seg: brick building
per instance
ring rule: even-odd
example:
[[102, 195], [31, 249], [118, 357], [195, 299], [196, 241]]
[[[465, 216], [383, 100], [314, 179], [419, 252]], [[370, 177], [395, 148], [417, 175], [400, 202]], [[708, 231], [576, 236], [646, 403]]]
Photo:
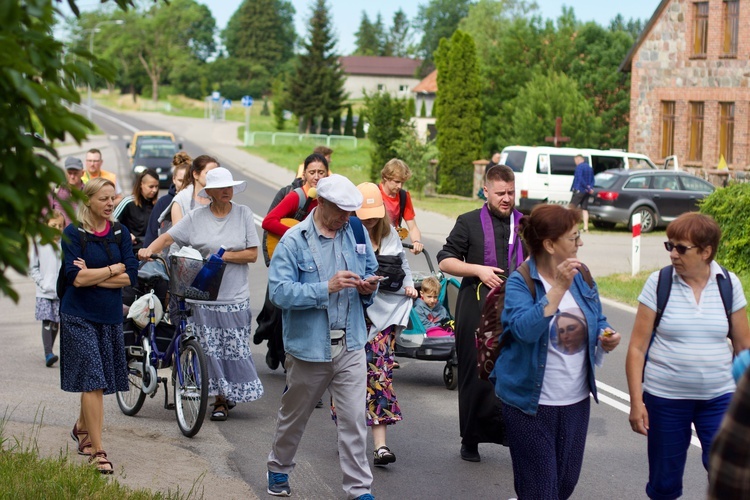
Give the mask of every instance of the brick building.
[[750, 0], [662, 0], [619, 69], [630, 73], [631, 83], [629, 150], [647, 154], [657, 162], [674, 153], [681, 165], [709, 170], [716, 168], [722, 155], [731, 170], [750, 170]]

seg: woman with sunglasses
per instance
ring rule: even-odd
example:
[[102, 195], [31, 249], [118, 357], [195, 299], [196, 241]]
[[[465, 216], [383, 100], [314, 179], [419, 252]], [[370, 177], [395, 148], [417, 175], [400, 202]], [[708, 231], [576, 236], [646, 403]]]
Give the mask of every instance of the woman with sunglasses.
[[692, 435], [690, 427], [693, 423], [702, 447], [703, 466], [708, 468], [709, 449], [735, 389], [732, 373], [732, 351], [726, 337], [731, 334], [734, 352], [750, 347], [750, 332], [746, 312], [747, 302], [740, 282], [734, 273], [727, 273], [732, 288], [731, 315], [727, 316], [718, 280], [727, 279], [724, 270], [714, 260], [720, 241], [721, 231], [717, 223], [709, 216], [697, 213], [685, 213], [668, 225], [666, 247], [672, 263], [670, 293], [657, 325], [657, 289], [660, 271], [651, 274], [638, 299], [639, 305], [626, 358], [626, 369], [631, 405], [629, 420], [633, 431], [647, 436], [648, 446], [649, 476], [645, 492], [652, 499], [674, 499], [682, 495], [682, 478]]

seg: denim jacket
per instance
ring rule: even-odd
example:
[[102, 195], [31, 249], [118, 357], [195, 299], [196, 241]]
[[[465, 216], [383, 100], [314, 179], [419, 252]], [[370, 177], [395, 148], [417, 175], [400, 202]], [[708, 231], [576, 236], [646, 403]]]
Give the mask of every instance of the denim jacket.
[[[528, 262], [531, 276], [536, 288], [536, 297], [534, 301], [525, 281], [517, 270], [507, 280], [504, 309], [502, 314], [503, 336], [512, 335], [510, 344], [502, 350], [490, 379], [494, 385], [497, 396], [506, 404], [513, 406], [530, 415], [536, 415], [545, 372], [551, 316], [544, 316], [544, 309], [548, 303], [545, 290], [540, 278], [534, 259], [530, 258]], [[598, 403], [594, 373], [594, 356], [600, 330], [610, 326], [603, 314], [596, 284], [593, 289], [589, 287], [580, 272], [574, 279], [570, 289], [571, 294], [584, 314], [588, 325], [588, 379], [590, 391]]]
[[[284, 347], [286, 352], [299, 359], [311, 362], [332, 361], [328, 309], [329, 299], [328, 282], [321, 279], [319, 271], [323, 266], [320, 243], [314, 225], [312, 212], [307, 218], [287, 231], [277, 245], [270, 263], [268, 281], [270, 301], [282, 310]], [[367, 338], [363, 306], [370, 305], [374, 295], [360, 295], [355, 288], [347, 288], [342, 291], [348, 298], [349, 313], [346, 324], [346, 345], [348, 351], [363, 349]], [[357, 253], [356, 240], [348, 222], [340, 231], [344, 231], [343, 246], [343, 256], [348, 269], [364, 278], [374, 275], [378, 267], [377, 260], [365, 229], [366, 246], [363, 253]]]

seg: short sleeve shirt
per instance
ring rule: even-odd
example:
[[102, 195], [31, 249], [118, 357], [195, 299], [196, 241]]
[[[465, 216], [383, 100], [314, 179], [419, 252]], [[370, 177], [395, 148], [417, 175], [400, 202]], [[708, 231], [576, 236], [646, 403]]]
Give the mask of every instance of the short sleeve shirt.
[[[399, 223], [400, 206], [399, 205], [399, 197], [398, 193], [395, 197], [388, 196], [383, 190], [381, 185], [379, 185], [386, 210], [393, 226], [398, 227]], [[415, 213], [409, 192], [406, 192], [406, 204], [403, 217], [404, 221], [409, 221], [415, 219]]]
[[[697, 303], [692, 289], [677, 273], [673, 273], [672, 286], [669, 299], [648, 354], [644, 375], [644, 390], [655, 396], [670, 399], [689, 399], [708, 400], [734, 391], [735, 385], [731, 372], [733, 354], [727, 341], [728, 322], [719, 290], [716, 275], [722, 272], [717, 262], [712, 262], [709, 280]], [[656, 291], [659, 271], [649, 277], [637, 301], [656, 312]], [[729, 273], [733, 289], [733, 302], [731, 311], [735, 312], [745, 307], [747, 303], [741, 284], [734, 273]]]

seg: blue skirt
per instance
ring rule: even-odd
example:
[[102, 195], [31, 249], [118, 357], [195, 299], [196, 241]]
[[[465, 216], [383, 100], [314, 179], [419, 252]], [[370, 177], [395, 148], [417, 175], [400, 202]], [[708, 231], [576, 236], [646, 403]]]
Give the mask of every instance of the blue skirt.
[[60, 346], [61, 387], [66, 392], [89, 392], [102, 389], [106, 395], [119, 391], [127, 391], [129, 387], [127, 365], [125, 355], [122, 323], [112, 324], [95, 323], [79, 317], [61, 313]]

